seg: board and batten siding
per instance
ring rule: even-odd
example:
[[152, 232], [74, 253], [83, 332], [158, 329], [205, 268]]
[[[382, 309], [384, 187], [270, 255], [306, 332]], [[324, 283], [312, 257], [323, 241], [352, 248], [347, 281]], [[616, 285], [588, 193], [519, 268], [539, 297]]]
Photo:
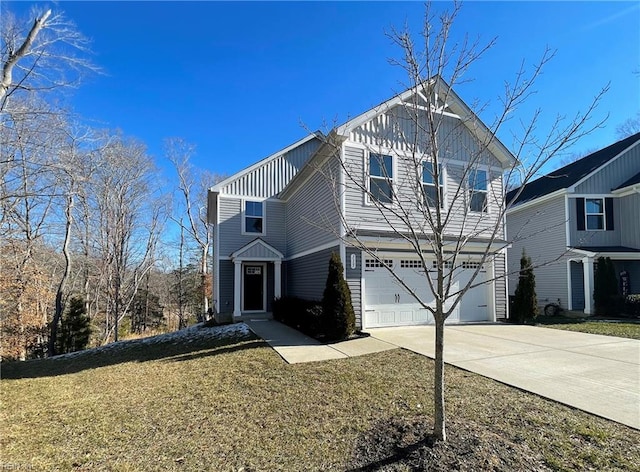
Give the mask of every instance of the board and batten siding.
[[516, 212], [507, 213], [507, 240], [512, 244], [508, 251], [509, 291], [512, 296], [517, 286], [520, 261], [523, 249], [531, 259], [534, 265], [548, 264], [534, 269], [536, 280], [536, 291], [539, 305], [543, 305], [549, 302], [556, 302], [560, 299], [563, 307], [568, 307], [568, 289], [566, 255], [565, 203], [564, 196], [559, 196], [551, 200]]
[[265, 163], [245, 174], [230, 182], [220, 189], [221, 194], [262, 198], [268, 198], [277, 195], [291, 180], [304, 165], [320, 145], [320, 139], [314, 138], [305, 143], [273, 159], [267, 159]]
[[[346, 247], [346, 261], [342, 261], [345, 268], [345, 277], [351, 293], [351, 298], [355, 316], [355, 320], [357, 329], [362, 329], [362, 286], [361, 282], [362, 276], [362, 255], [360, 249]], [[351, 264], [352, 258], [354, 256], [355, 265], [353, 268]]]
[[306, 256], [296, 258], [285, 262], [286, 286], [285, 288], [287, 296], [297, 297], [309, 300], [321, 300], [327, 280], [329, 263], [332, 252], [339, 252], [339, 245], [335, 247], [313, 253]]
[[308, 251], [336, 240], [340, 230], [341, 221], [339, 213], [339, 204], [336, 189], [340, 166], [336, 159], [332, 159], [323, 165], [322, 169], [315, 171], [312, 175], [285, 203], [286, 219], [286, 256], [291, 257], [304, 251]]
[[636, 144], [624, 154], [604, 166], [597, 172], [580, 184], [575, 187], [575, 194], [608, 194], [613, 190], [628, 180], [633, 176], [640, 172], [640, 144]]
[[634, 192], [634, 194], [619, 198], [618, 203], [619, 210], [620, 242], [622, 246], [640, 249], [640, 194]]
[[568, 203], [569, 203], [570, 225], [569, 231], [570, 235], [570, 246], [617, 246], [621, 245], [621, 241], [622, 225], [626, 223], [620, 220], [620, 198], [613, 198], [614, 226], [614, 230], [607, 231], [603, 230], [593, 231], [577, 229], [577, 198], [569, 198]]
[[286, 235], [283, 229], [285, 225], [285, 212], [284, 205], [281, 201], [266, 200], [264, 227], [266, 231], [265, 235], [249, 234], [242, 234], [243, 203], [241, 198], [219, 196], [219, 258], [229, 257], [234, 252], [256, 239], [260, 238], [267, 243], [284, 254], [286, 247]]

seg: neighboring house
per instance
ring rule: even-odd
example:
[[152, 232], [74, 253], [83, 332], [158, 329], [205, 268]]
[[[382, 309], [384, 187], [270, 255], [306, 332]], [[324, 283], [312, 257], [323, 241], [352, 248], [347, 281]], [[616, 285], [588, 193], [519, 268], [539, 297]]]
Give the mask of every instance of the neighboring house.
[[[351, 290], [357, 325], [361, 328], [431, 323], [433, 318], [395, 281], [382, 264], [389, 264], [422, 294], [426, 288], [422, 266], [408, 244], [397, 237], [369, 200], [366, 190], [371, 184], [378, 190], [372, 197], [391, 205], [400, 193], [403, 182], [416, 176], [416, 169], [408, 169], [406, 141], [401, 138], [415, 132], [407, 113], [407, 107], [418, 110], [430, 106], [411, 89], [333, 130], [329, 135], [338, 141], [338, 152], [321, 133], [311, 134], [212, 187], [208, 197], [209, 222], [214, 226], [214, 304], [218, 313], [233, 313], [234, 317], [260, 312], [270, 312], [273, 298], [289, 296], [318, 300], [322, 298], [331, 252], [339, 253], [345, 268], [345, 276]], [[439, 105], [444, 121], [439, 131], [441, 140], [448, 141], [442, 169], [445, 205], [452, 205], [454, 192], [463, 187], [466, 205], [451, 222], [449, 239], [469, 237], [457, 271], [458, 285], [463, 284], [477, 268], [481, 269], [477, 281], [489, 281], [468, 291], [449, 321], [494, 320], [505, 315], [507, 287], [504, 276], [506, 251], [502, 233], [491, 248], [495, 255], [479, 268], [479, 253], [488, 246], [478, 230], [496, 223], [498, 201], [503, 199], [503, 172], [516, 162], [511, 153], [491, 135], [456, 94], [439, 77], [431, 81], [434, 93], [447, 90], [447, 102]], [[473, 170], [477, 184], [472, 190], [467, 187], [468, 155], [481, 142], [491, 143], [482, 152], [483, 166]], [[378, 251], [379, 262], [348, 242], [353, 233]], [[419, 182], [428, 191], [430, 181]], [[345, 168], [356, 181], [348, 179]]]
[[594, 264], [600, 256], [611, 257], [618, 274], [626, 270], [629, 293], [640, 293], [640, 132], [615, 143], [527, 184], [518, 195], [519, 189], [508, 192], [507, 199], [515, 199], [507, 213], [507, 236], [512, 245], [509, 251], [509, 272], [514, 274], [509, 282], [510, 292], [516, 289], [520, 255], [524, 248], [534, 264], [546, 264], [535, 268], [537, 297], [540, 304], [560, 301], [562, 306], [571, 310], [583, 310], [587, 314], [593, 314]]

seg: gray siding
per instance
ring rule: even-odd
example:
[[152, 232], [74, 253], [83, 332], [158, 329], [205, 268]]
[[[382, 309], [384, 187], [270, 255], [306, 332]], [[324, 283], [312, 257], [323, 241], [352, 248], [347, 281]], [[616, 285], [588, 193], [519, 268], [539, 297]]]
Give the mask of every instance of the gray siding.
[[219, 263], [219, 282], [220, 290], [218, 308], [219, 313], [232, 313], [234, 309], [234, 264], [228, 260], [221, 260]]
[[506, 268], [505, 263], [505, 254], [500, 253], [495, 256], [494, 262], [495, 294], [495, 314], [496, 318], [506, 318], [506, 312], [507, 296], [506, 289], [506, 278], [502, 277], [505, 273]]
[[583, 263], [573, 261], [570, 263], [571, 271], [572, 301], [572, 310], [584, 310], [585, 306], [584, 279]]
[[[361, 266], [362, 262], [361, 252], [359, 249], [351, 248], [346, 248], [346, 261], [344, 261], [346, 279], [351, 292], [351, 297], [356, 319], [356, 327], [360, 330], [362, 327], [362, 288], [361, 286], [362, 270]], [[355, 256], [356, 264], [354, 268], [351, 267], [351, 259], [352, 255]]]
[[287, 239], [286, 256], [289, 257], [331, 242], [337, 239], [336, 234], [340, 228], [339, 203], [336, 190], [337, 181], [340, 167], [338, 162], [334, 159], [324, 165], [320, 171], [316, 171], [308, 181], [286, 201], [286, 229]]
[[523, 247], [531, 258], [534, 265], [548, 264], [534, 269], [536, 280], [536, 290], [539, 304], [543, 305], [550, 301], [556, 302], [559, 297], [563, 306], [568, 306], [568, 290], [566, 262], [566, 245], [564, 197], [560, 196], [544, 203], [522, 210], [507, 215], [507, 239], [512, 245], [508, 252], [509, 292], [513, 294], [517, 286], [520, 263]]
[[219, 253], [219, 257], [228, 257], [234, 252], [257, 238], [260, 238], [284, 254], [286, 250], [285, 217], [285, 211], [283, 202], [267, 200], [264, 225], [266, 231], [266, 235], [242, 234], [242, 200], [238, 198], [220, 196], [220, 202]]
[[595, 174], [576, 187], [575, 192], [579, 194], [607, 194], [622, 184], [640, 171], [640, 145], [636, 144], [635, 146], [617, 159], [604, 167]]
[[221, 189], [220, 193], [241, 196], [269, 198], [277, 194], [284, 188], [303, 166], [320, 144], [320, 139], [314, 138], [290, 151], [279, 156], [274, 159], [266, 159], [264, 163], [246, 174], [230, 182]]
[[620, 228], [620, 243], [624, 246], [640, 249], [640, 194], [636, 193], [618, 199], [619, 213], [618, 223]]
[[614, 230], [608, 231], [603, 230], [597, 231], [579, 231], [577, 228], [576, 198], [569, 198], [570, 230], [570, 241], [572, 246], [616, 246], [621, 244], [621, 226], [626, 222], [622, 222], [620, 216], [620, 198], [613, 198], [614, 223]]
[[339, 252], [339, 246], [291, 260], [286, 262], [286, 295], [298, 297], [310, 300], [321, 300], [323, 295], [324, 290], [328, 273], [328, 265], [332, 252]]

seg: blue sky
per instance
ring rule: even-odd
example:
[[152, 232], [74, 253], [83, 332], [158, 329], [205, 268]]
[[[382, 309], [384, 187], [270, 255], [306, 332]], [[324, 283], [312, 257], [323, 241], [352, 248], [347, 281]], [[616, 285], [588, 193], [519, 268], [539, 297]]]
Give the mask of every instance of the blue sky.
[[[302, 122], [311, 129], [360, 114], [404, 88], [402, 70], [389, 64], [389, 59], [401, 56], [384, 32], [407, 23], [417, 35], [425, 12], [421, 2], [275, 2], [67, 2], [49, 4], [65, 13], [92, 42], [94, 61], [106, 74], [90, 77], [68, 100], [76, 111], [97, 127], [119, 128], [144, 142], [162, 167], [162, 140], [177, 135], [198, 146], [194, 165], [219, 173], [233, 173], [305, 136]], [[526, 120], [534, 108], [541, 108], [548, 120], [559, 114], [571, 116], [586, 107], [592, 97], [609, 82], [611, 87], [596, 116], [610, 115], [606, 125], [579, 143], [574, 151], [603, 147], [616, 140], [615, 127], [640, 110], [640, 2], [479, 2], [466, 2], [454, 27], [454, 40], [466, 33], [486, 41], [496, 36], [499, 42], [468, 74], [475, 80], [455, 89], [467, 103], [493, 101], [500, 95], [504, 81], [510, 81], [523, 59], [528, 65], [538, 59], [547, 45], [558, 52], [538, 83], [537, 92], [515, 118]], [[1, 2], [18, 14], [26, 12], [33, 2]], [[433, 4], [437, 10], [450, 6], [444, 1]], [[501, 137], [508, 147], [511, 143], [507, 131]]]

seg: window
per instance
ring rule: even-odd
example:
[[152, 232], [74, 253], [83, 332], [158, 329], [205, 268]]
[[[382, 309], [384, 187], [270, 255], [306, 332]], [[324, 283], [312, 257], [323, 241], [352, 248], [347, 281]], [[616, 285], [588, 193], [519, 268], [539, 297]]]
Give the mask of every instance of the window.
[[605, 214], [604, 199], [600, 198], [591, 199], [587, 198], [585, 202], [586, 230], [603, 230], [605, 227]]
[[245, 201], [244, 224], [244, 232], [246, 233], [263, 234], [264, 230], [264, 219], [263, 202], [251, 201]]
[[469, 210], [476, 212], [487, 212], [487, 172], [484, 170], [471, 170], [468, 177], [469, 193]]
[[[436, 195], [436, 190], [437, 192], [434, 176], [434, 170], [432, 162], [424, 162], [422, 172], [422, 184], [425, 203], [430, 207], [435, 207]], [[438, 187], [439, 191], [440, 207], [443, 208], [444, 204], [444, 192], [443, 179], [442, 166], [438, 164], [438, 180], [439, 182]]]
[[369, 199], [381, 203], [391, 203], [393, 199], [393, 161], [391, 156], [371, 153], [369, 157]]
[[423, 265], [421, 260], [401, 260], [400, 263], [400, 267], [403, 268], [422, 269]]
[[365, 268], [381, 268], [386, 266], [390, 268], [394, 267], [393, 266], [393, 260], [389, 259], [378, 260], [374, 259], [366, 259], [365, 262]]

